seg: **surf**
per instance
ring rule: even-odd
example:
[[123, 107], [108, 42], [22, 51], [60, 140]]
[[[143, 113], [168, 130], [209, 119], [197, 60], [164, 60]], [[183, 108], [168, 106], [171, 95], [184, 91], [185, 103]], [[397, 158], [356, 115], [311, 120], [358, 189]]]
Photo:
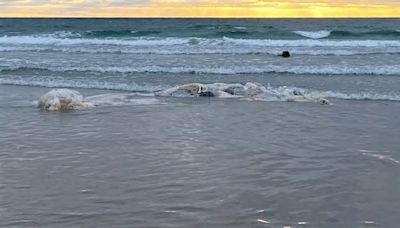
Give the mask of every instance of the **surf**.
[[245, 75], [250, 74], [285, 74], [302, 75], [306, 74], [315, 75], [387, 75], [387, 76], [400, 74], [400, 65], [381, 65], [378, 67], [374, 65], [309, 65], [305, 66], [299, 65], [280, 65], [232, 66], [223, 66], [219, 67], [205, 66], [201, 67], [193, 66], [160, 66], [154, 65], [133, 67], [125, 66], [58, 66], [35, 64], [31, 66], [25, 66], [28, 64], [24, 62], [20, 64], [16, 63], [12, 66], [0, 67], [0, 71], [1, 73], [36, 72], [44, 71], [55, 72], [73, 72], [104, 73], [124, 73], [138, 74], [142, 73], [163, 74], [209, 75], [237, 75], [241, 74]]
[[326, 38], [330, 36], [331, 35], [331, 31], [322, 30], [320, 31], [294, 31], [294, 33], [299, 35], [305, 37], [313, 39], [317, 39]]

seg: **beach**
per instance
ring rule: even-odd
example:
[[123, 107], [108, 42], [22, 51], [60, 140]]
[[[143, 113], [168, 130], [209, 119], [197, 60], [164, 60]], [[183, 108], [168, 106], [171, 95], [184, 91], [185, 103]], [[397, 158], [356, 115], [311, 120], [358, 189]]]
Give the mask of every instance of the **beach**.
[[[36, 24], [29, 20], [0, 19], [0, 49], [0, 226], [11, 227], [325, 227], [395, 227], [399, 224], [400, 156], [399, 138], [400, 84], [400, 41], [392, 25], [399, 19], [332, 21], [326, 20], [310, 25], [309, 21], [269, 20], [189, 20], [184, 23], [178, 19], [162, 20], [144, 23], [145, 19], [110, 20], [106, 19], [46, 20]], [[47, 111], [38, 107], [39, 98], [53, 89], [77, 90], [90, 105], [72, 110]], [[213, 96], [201, 97], [199, 91], [180, 89], [182, 85], [196, 85]], [[277, 55], [284, 50], [290, 50], [293, 56], [285, 59]], [[166, 28], [167, 24], [176, 30], [158, 30], [152, 26]], [[336, 26], [353, 33], [339, 33]], [[386, 33], [375, 31], [378, 23]], [[320, 99], [326, 99], [330, 103], [322, 104]]]

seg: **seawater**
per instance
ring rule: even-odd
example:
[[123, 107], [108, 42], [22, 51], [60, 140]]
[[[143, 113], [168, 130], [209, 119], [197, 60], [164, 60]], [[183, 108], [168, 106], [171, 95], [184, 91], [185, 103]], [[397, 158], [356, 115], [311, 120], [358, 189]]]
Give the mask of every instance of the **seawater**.
[[[400, 56], [400, 19], [0, 19], [0, 226], [9, 227], [281, 227], [399, 227], [400, 149], [399, 144], [400, 114]], [[78, 94], [89, 107], [75, 110], [49, 112], [38, 108], [38, 98], [55, 88], [68, 88], [59, 92]], [[192, 83], [203, 86], [219, 96], [213, 97], [199, 97], [189, 91], [173, 91], [181, 85]], [[326, 98], [332, 105], [321, 105], [317, 102], [290, 102], [295, 94], [301, 94], [309, 101]], [[293, 54], [289, 59], [278, 56], [285, 49]], [[230, 96], [228, 92], [236, 89], [237, 96]]]
[[[335, 98], [373, 99], [387, 97], [391, 100], [400, 100], [398, 88], [400, 69], [400, 40], [399, 19], [150, 19], [0, 19], [0, 84], [57, 87], [112, 89], [136, 92], [161, 90], [183, 83], [234, 83], [257, 82], [265, 85], [298, 87], [315, 90]], [[293, 58], [285, 59], [277, 57], [284, 50], [290, 51]], [[363, 85], [345, 82], [357, 81]]]

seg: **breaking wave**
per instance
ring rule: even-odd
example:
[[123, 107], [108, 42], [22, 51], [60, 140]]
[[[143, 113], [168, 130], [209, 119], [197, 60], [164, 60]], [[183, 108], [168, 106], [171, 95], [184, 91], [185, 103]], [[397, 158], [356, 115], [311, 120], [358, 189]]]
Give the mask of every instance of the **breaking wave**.
[[159, 46], [182, 45], [211, 45], [215, 46], [226, 45], [268, 46], [271, 47], [400, 47], [400, 40], [326, 40], [310, 39], [288, 40], [281, 39], [277, 40], [271, 39], [254, 39], [232, 38], [227, 37], [217, 38], [180, 37], [167, 37], [163, 38], [159, 37], [137, 37], [126, 39], [104, 38], [63, 38], [46, 35], [36, 35], [32, 36], [4, 36], [0, 37], [0, 45], [52, 45], [56, 46], [87, 45], [102, 45], [137, 46]]
[[362, 31], [358, 32], [352, 31], [338, 30], [330, 31], [324, 30], [320, 30], [322, 31], [293, 31], [294, 33], [303, 37], [314, 39], [320, 39], [324, 38], [337, 39], [362, 39], [390, 38], [391, 39], [400, 37], [400, 31], [398, 30], [394, 30], [372, 31]]
[[178, 37], [146, 37], [140, 36], [136, 37], [92, 38], [69, 32], [67, 36], [64, 33], [53, 35], [13, 36], [0, 36], [0, 52], [49, 52], [72, 53], [94, 53], [136, 54], [177, 55], [226, 54], [276, 55], [280, 54], [283, 50], [288, 50], [295, 55], [327, 56], [331, 55], [336, 56], [368, 55], [381, 54], [400, 54], [400, 40], [343, 40], [319, 39], [328, 31], [310, 32], [297, 31], [314, 39], [299, 39], [295, 40], [291, 39], [286, 40], [282, 39], [277, 40], [271, 39], [249, 39], [224, 37], [218, 38]]
[[51, 36], [43, 35], [37, 35], [33, 36], [6, 36], [0, 37], [0, 44], [17, 45], [68, 45], [117, 45], [134, 46], [157, 45], [174, 45], [187, 44], [190, 40], [183, 38], [157, 38], [153, 37], [147, 38], [123, 39], [100, 39], [92, 38], [94, 39], [84, 38], [63, 38]]
[[373, 31], [366, 31], [360, 32], [348, 31], [344, 31], [339, 30], [335, 31], [331, 31], [331, 36], [334, 38], [396, 38], [400, 37], [400, 31], [398, 30], [393, 30]]
[[9, 85], [32, 86], [52, 88], [58, 88], [62, 87], [71, 88], [94, 89], [117, 90], [124, 91], [145, 92], [143, 93], [158, 91], [166, 87], [165, 86], [153, 85], [138, 85], [134, 82], [130, 83], [107, 82], [103, 81], [93, 80], [69, 80], [62, 78], [42, 79], [38, 78], [34, 78], [16, 77], [11, 78], [0, 78], [0, 85]]
[[284, 30], [268, 26], [263, 29], [257, 29], [240, 26], [236, 26], [222, 25], [218, 26], [198, 25], [187, 28], [183, 31], [177, 27], [177, 29], [171, 28], [167, 29], [163, 28], [145, 29], [127, 27], [122, 29], [75, 31], [71, 30], [63, 31], [57, 31], [45, 35], [57, 38], [123, 38], [156, 36], [161, 38], [167, 36], [184, 37], [191, 34], [193, 36], [201, 38], [221, 38], [225, 36], [231, 37], [251, 39], [257, 37], [261, 38], [282, 39], [292, 39], [298, 37], [303, 37], [311, 39], [321, 39], [325, 38], [336, 39], [355, 39], [359, 38], [364, 39], [394, 39], [400, 37], [400, 33], [399, 30], [363, 30], [359, 31], [341, 30], [324, 30], [292, 31]]
[[[150, 54], [161, 55], [191, 55], [214, 54], [238, 54], [261, 55], [273, 55], [275, 56], [281, 54], [282, 48], [262, 48], [258, 47], [252, 48], [243, 48], [234, 46], [225, 48], [210, 46], [200, 46], [196, 48], [190, 48], [183, 46], [179, 47], [165, 48], [153, 47], [155, 48], [145, 48], [107, 47], [101, 47], [97, 48], [89, 47], [79, 47], [35, 46], [23, 46], [1, 47], [0, 45], [0, 52], [23, 52], [27, 51], [34, 52], [51, 52], [74, 53], [106, 54], [145, 54], [152, 55]], [[341, 56], [364, 55], [369, 55], [390, 54], [395, 55], [400, 54], [400, 45], [399, 47], [388, 49], [384, 48], [372, 49], [354, 49], [350, 50], [334, 48], [332, 49], [319, 49], [297, 48], [291, 48], [290, 51], [293, 55], [327, 56]]]
[[223, 39], [227, 42], [230, 42], [239, 45], [245, 45], [266, 46], [289, 47], [400, 47], [400, 41], [396, 40], [316, 40], [312, 39], [292, 40], [275, 40], [253, 39], [235, 39], [226, 37]]
[[94, 31], [87, 31], [83, 33], [83, 36], [88, 37], [95, 37], [99, 38], [106, 37], [136, 37], [153, 35], [161, 33], [159, 32], [161, 31], [155, 31], [148, 30], [144, 31], [126, 30], [96, 30]]
[[329, 37], [331, 35], [331, 31], [327, 31], [323, 30], [321, 31], [294, 31], [294, 33], [300, 35], [304, 37], [315, 39], [319, 39]]
[[301, 66], [297, 65], [291, 66], [267, 65], [259, 66], [241, 66], [219, 67], [207, 67], [209, 66], [199, 67], [171, 66], [169, 67], [152, 65], [154, 66], [140, 66], [136, 67], [120, 66], [112, 66], [108, 67], [96, 66], [83, 66], [79, 67], [71, 66], [44, 66], [37, 65], [30, 67], [20, 66], [0, 68], [0, 72], [9, 73], [23, 71], [41, 71], [66, 72], [89, 72], [112, 73], [150, 73], [185, 74], [199, 74], [224, 75], [247, 74], [265, 74], [269, 73], [290, 74], [307, 74], [330, 75], [400, 75], [400, 65], [381, 65], [377, 66], [371, 65], [308, 65]]

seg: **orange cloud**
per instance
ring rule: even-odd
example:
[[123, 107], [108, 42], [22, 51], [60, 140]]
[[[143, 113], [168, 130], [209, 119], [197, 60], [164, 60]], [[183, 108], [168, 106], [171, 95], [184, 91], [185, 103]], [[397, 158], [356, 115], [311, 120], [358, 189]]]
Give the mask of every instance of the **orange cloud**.
[[12, 4], [2, 4], [0, 0], [0, 16], [3, 17], [254, 17], [258, 18], [295, 17], [400, 17], [400, 3], [368, 3], [364, 0], [353, 1], [352, 3], [346, 3], [347, 1], [338, 1], [334, 2], [326, 0], [322, 0], [315, 2], [305, 0], [301, 1], [286, 1], [246, 0], [199, 0], [195, 1], [185, 0], [158, 0], [129, 2], [125, 0], [110, 1], [69, 0], [47, 1], [37, 2], [33, 0], [19, 0]]

